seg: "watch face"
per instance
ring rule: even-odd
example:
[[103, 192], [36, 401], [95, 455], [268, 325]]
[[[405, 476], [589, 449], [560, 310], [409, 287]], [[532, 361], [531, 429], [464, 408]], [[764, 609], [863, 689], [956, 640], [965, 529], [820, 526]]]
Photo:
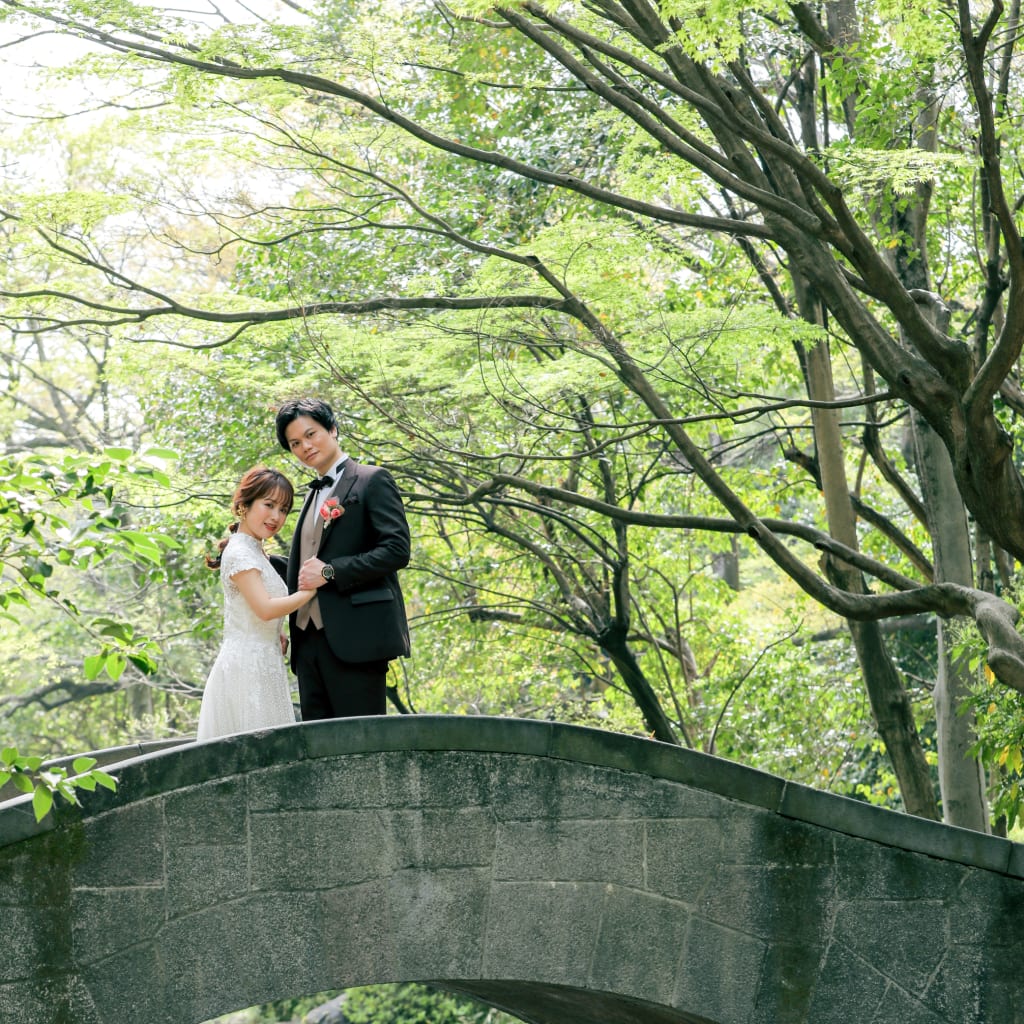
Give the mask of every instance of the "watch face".
[[323, 567], [321, 571], [322, 578], [329, 580], [333, 579], [335, 574], [332, 566], [328, 564]]

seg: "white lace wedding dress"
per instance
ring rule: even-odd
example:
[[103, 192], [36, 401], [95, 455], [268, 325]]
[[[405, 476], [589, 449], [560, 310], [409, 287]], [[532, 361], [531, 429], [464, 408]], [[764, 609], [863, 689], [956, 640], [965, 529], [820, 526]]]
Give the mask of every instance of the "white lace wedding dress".
[[224, 624], [222, 645], [207, 679], [200, 710], [197, 739], [201, 741], [220, 736], [295, 723], [295, 719], [285, 665], [280, 646], [280, 618], [262, 622], [251, 610], [232, 578], [237, 573], [254, 568], [259, 570], [270, 597], [287, 596], [287, 586], [268, 561], [256, 539], [239, 532], [233, 535], [222, 552], [220, 571], [224, 600]]

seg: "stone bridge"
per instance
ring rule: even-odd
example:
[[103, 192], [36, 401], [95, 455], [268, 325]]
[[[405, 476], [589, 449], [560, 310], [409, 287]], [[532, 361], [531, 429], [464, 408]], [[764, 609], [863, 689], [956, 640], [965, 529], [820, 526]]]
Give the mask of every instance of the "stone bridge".
[[476, 717], [393, 716], [317, 723], [142, 753], [117, 764], [118, 792], [86, 794], [84, 809], [67, 808], [36, 825], [25, 797], [0, 804], [0, 1020], [5, 1024], [193, 1024], [250, 1005], [334, 988], [417, 980], [464, 993], [540, 1024], [1024, 1024], [1024, 847], [822, 793], [718, 759], [647, 740], [548, 723]]

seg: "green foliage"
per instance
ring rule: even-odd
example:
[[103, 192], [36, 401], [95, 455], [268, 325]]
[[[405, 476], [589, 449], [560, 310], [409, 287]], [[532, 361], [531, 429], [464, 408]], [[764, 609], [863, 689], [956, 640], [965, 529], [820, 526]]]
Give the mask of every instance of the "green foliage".
[[766, 0], [738, 5], [727, 0], [672, 0], [661, 5], [663, 16], [679, 25], [673, 41], [692, 57], [709, 61], [713, 66], [736, 59], [743, 48], [749, 44], [750, 22], [761, 16], [768, 18], [781, 18], [787, 14], [786, 4], [780, 0]]
[[15, 789], [24, 794], [31, 794], [33, 810], [37, 821], [41, 821], [52, 809], [55, 798], [59, 797], [70, 804], [79, 805], [80, 801], [76, 790], [93, 791], [99, 786], [115, 791], [117, 783], [114, 778], [95, 766], [97, 762], [95, 758], [85, 756], [74, 759], [69, 772], [66, 767], [57, 765], [46, 765], [42, 757], [20, 755], [16, 747], [6, 747], [0, 753], [0, 788], [10, 782]]
[[974, 713], [977, 739], [970, 752], [979, 757], [988, 774], [993, 819], [1004, 818], [1008, 830], [1024, 824], [1024, 694], [998, 686], [992, 673], [985, 662], [985, 648], [976, 627], [963, 625], [956, 633], [955, 648], [957, 656], [967, 660], [976, 680], [961, 713]]
[[422, 984], [409, 983], [371, 986], [350, 989], [341, 994], [328, 992], [297, 999], [279, 1000], [261, 1007], [253, 1007], [206, 1023], [215, 1024], [305, 1024], [308, 1014], [330, 1002], [339, 1004], [345, 1020], [351, 1024], [517, 1024], [518, 1019], [470, 999]]
[[41, 455], [0, 457], [0, 614], [9, 621], [17, 621], [17, 610], [37, 600], [55, 604], [102, 642], [101, 651], [86, 662], [86, 676], [93, 679], [101, 672], [118, 679], [128, 662], [147, 675], [154, 670], [156, 646], [131, 623], [104, 616], [90, 618], [80, 611], [64, 583], [70, 572], [82, 572], [119, 558], [156, 566], [177, 542], [160, 532], [132, 529], [121, 489], [132, 484], [167, 486], [166, 463], [174, 454], [154, 447], [137, 455], [126, 449], [109, 449], [99, 456], [70, 454], [51, 458]]
[[1004, 818], [1008, 829], [1024, 824], [1024, 695], [993, 685], [991, 680], [975, 688], [972, 703], [976, 716], [978, 740], [973, 749], [989, 771], [990, 783], [993, 791], [992, 808], [993, 819]]
[[[972, 756], [977, 756], [986, 770], [990, 793], [992, 820], [1003, 818], [1008, 829], [1024, 824], [1024, 694], [999, 686], [985, 660], [986, 647], [974, 624], [958, 623], [953, 635], [953, 649], [956, 658], [966, 661], [976, 681], [961, 710], [961, 714], [972, 714], [975, 722], [976, 741], [971, 749]], [[1019, 581], [1015, 581], [1011, 595], [1021, 607]]]
[[344, 1015], [352, 1024], [502, 1024], [516, 1020], [484, 1005], [439, 989], [417, 984], [375, 986], [348, 990], [344, 1003]]
[[[409, 494], [416, 563], [404, 576], [416, 637], [402, 683], [416, 709], [527, 714], [639, 732], [646, 727], [608, 644], [619, 634], [683, 742], [888, 806], [898, 802], [846, 637], [811, 641], [837, 625], [749, 546], [712, 533], [626, 524], [626, 513], [723, 516], [667, 430], [683, 424], [726, 486], [755, 513], [828, 528], [814, 467], [817, 443], [806, 405], [805, 352], [828, 342], [839, 394], [864, 394], [869, 381], [839, 321], [873, 319], [872, 347], [900, 328], [878, 304], [888, 272], [861, 281], [853, 264], [863, 244], [835, 208], [844, 203], [876, 246], [894, 259], [918, 245], [900, 219], [925, 191], [934, 196], [927, 243], [935, 278], [966, 338], [985, 302], [977, 271], [984, 201], [974, 194], [976, 122], [950, 51], [957, 33], [928, 3], [846, 5], [859, 31], [829, 47], [807, 37], [793, 14], [817, 11], [772, 0], [745, 5], [670, 0], [664, 46], [644, 46], [592, 4], [560, 4], [558, 13], [605, 41], [616, 85], [665, 129], [652, 132], [478, 3], [457, 6], [488, 17], [464, 20], [432, 4], [337, 1], [283, 21], [234, 24], [128, 3], [71, 3], [69, 11], [104, 28], [205, 58], [296, 69], [337, 81], [339, 89], [265, 79], [238, 81], [118, 53], [112, 62], [90, 56], [76, 68], [127, 106], [68, 146], [70, 179], [43, 190], [5, 184], [5, 200], [26, 219], [7, 225], [12, 301], [3, 314], [19, 339], [46, 323], [45, 340], [84, 338], [84, 359], [62, 377], [55, 356], [25, 362], [8, 395], [41, 378], [74, 392], [77, 370], [96, 352], [96, 380], [136, 410], [131, 427], [183, 456], [173, 481], [130, 479], [131, 505], [112, 491], [61, 551], [88, 495], [67, 485], [68, 508], [47, 492], [39, 514], [13, 505], [0, 519], [0, 548], [20, 570], [2, 583], [21, 628], [67, 638], [38, 616], [40, 599], [85, 608], [94, 645], [82, 656], [85, 680], [131, 681], [137, 669], [163, 688], [164, 705], [124, 709], [123, 728], [183, 729], [217, 631], [216, 587], [199, 569], [201, 552], [224, 532], [226, 498], [242, 469], [268, 460], [297, 475], [272, 438], [272, 408], [285, 394], [324, 393], [340, 411], [344, 445], [358, 457], [388, 462]], [[802, 245], [774, 237], [759, 198], [810, 154], [836, 188], [818, 193], [808, 173], [794, 233], [831, 206], [808, 245], [836, 245], [835, 279], [853, 289], [845, 316], [805, 322], [792, 262]], [[928, 554], [930, 540], [864, 446], [866, 411], [842, 414], [843, 454], [854, 497], [875, 515], [859, 526], [865, 551], [906, 573], [921, 572], [895, 540], [899, 530]], [[668, 84], [672, 44], [735, 83], [749, 75], [755, 94], [735, 97], [777, 115], [772, 147], [757, 153], [753, 134], [717, 141], [705, 108], [685, 101], [704, 72]], [[496, 158], [490, 165], [431, 148], [338, 93], [361, 87], [391, 115]], [[914, 486], [905, 448], [905, 407], [893, 400], [876, 407], [884, 457]], [[934, 676], [934, 640], [914, 634], [893, 644], [907, 680]], [[15, 649], [0, 676], [50, 681], [64, 669], [52, 652], [29, 665]], [[934, 108], [930, 85], [942, 96], [937, 152], [919, 149], [917, 118]], [[502, 306], [522, 292], [553, 297], [571, 291], [572, 313]], [[365, 300], [361, 314], [348, 318], [307, 315], [313, 303]], [[667, 413], [654, 413], [603, 340], [607, 335]], [[138, 584], [130, 615], [109, 609], [111, 580]], [[619, 206], [542, 180], [549, 173], [620, 197]], [[33, 414], [3, 402], [0, 424], [13, 438]], [[202, 313], [148, 316], [167, 294]], [[53, 710], [53, 730], [76, 735], [84, 715]], [[424, 308], [374, 312], [375, 300], [422, 297]], [[472, 312], [430, 309], [430, 298], [480, 301]], [[93, 462], [112, 439], [95, 431], [81, 441]], [[734, 556], [741, 590], [725, 587], [717, 567]], [[144, 660], [148, 634], [163, 637], [159, 666]], [[798, 192], [778, 193], [772, 216], [784, 219]], [[291, 323], [260, 323], [279, 306], [296, 311]], [[798, 133], [790, 155], [771, 166], [788, 130]], [[729, 190], [745, 165], [761, 169], [742, 188]], [[1019, 169], [1006, 160], [1008, 191], [1020, 193]], [[1010, 405], [1000, 411], [1009, 434], [1021, 433]], [[731, 227], [694, 227], [695, 210]], [[587, 59], [552, 27], [545, 38]], [[1018, 118], [1001, 125], [1012, 153]], [[60, 255], [45, 242], [62, 229]], [[810, 567], [815, 552], [792, 542]]]
[[893, 152], [838, 144], [829, 149], [829, 165], [836, 179], [845, 186], [851, 195], [867, 205], [869, 200], [876, 200], [883, 189], [889, 189], [896, 196], [909, 196], [918, 185], [944, 179], [959, 180], [960, 172], [969, 174], [976, 169], [977, 162], [974, 158], [948, 153], [931, 153], [921, 150], [901, 150]]

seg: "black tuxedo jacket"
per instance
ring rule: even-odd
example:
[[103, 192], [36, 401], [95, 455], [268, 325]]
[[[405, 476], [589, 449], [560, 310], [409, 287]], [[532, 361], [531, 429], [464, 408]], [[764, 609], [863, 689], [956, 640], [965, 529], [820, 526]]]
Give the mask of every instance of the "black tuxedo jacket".
[[[406, 612], [397, 573], [410, 562], [410, 534], [401, 498], [391, 473], [381, 467], [362, 465], [350, 457], [345, 461], [342, 476], [324, 499], [336, 498], [343, 515], [331, 521], [325, 531], [318, 523], [317, 557], [333, 566], [336, 575], [316, 592], [327, 641], [337, 658], [350, 662], [380, 661], [411, 653]], [[300, 564], [300, 533], [304, 519], [312, 506], [313, 494], [308, 494], [295, 527], [285, 578], [290, 592], [296, 591]], [[295, 612], [290, 617], [292, 633], [291, 661], [295, 667], [295, 638], [302, 632], [294, 626]]]

